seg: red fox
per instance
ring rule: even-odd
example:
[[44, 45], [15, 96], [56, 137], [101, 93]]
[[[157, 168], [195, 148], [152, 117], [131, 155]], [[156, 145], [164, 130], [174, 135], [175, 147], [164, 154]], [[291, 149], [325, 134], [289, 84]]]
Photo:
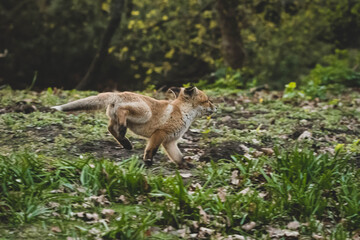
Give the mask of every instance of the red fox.
[[106, 109], [106, 113], [109, 119], [108, 130], [121, 145], [126, 149], [131, 150], [133, 145], [125, 135], [128, 128], [136, 134], [149, 139], [144, 152], [143, 161], [148, 165], [152, 165], [153, 158], [161, 144], [163, 146], [169, 158], [182, 167], [186, 167], [187, 165], [183, 158], [183, 156], [177, 145], [178, 139], [182, 137], [196, 117], [200, 116], [206, 112], [210, 113], [216, 111], [216, 108], [205, 93], [195, 87], [187, 88], [172, 88], [168, 91], [175, 96], [173, 100], [157, 100], [153, 98], [139, 94], [130, 92], [126, 92], [112, 93], [113, 92], [102, 93], [62, 105], [51, 108], [61, 111], [93, 110]]

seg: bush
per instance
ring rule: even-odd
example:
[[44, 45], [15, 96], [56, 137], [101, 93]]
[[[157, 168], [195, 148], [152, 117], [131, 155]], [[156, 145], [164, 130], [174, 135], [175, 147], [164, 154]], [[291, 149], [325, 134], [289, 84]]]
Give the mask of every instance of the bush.
[[334, 92], [341, 92], [345, 87], [349, 87], [360, 86], [360, 72], [356, 72], [357, 64], [359, 63], [359, 59], [355, 59], [351, 56], [347, 50], [336, 50], [335, 54], [323, 57], [323, 64], [317, 64], [315, 68], [311, 70], [309, 74], [303, 80], [304, 85], [303, 85], [302, 89], [306, 95], [312, 98], [317, 97], [321, 99], [325, 99], [327, 91]]

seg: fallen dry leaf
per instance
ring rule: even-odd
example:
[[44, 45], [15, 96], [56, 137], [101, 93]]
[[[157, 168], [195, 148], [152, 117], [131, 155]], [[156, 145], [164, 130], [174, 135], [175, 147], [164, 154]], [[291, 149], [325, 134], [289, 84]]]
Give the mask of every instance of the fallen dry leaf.
[[311, 139], [312, 135], [312, 133], [308, 131], [304, 131], [298, 138], [298, 140], [309, 139]]
[[85, 214], [84, 212], [78, 212], [74, 213], [74, 215], [80, 218], [82, 218], [86, 215]]
[[240, 194], [245, 195], [249, 193], [252, 193], [251, 189], [248, 187], [239, 192]]
[[91, 228], [89, 231], [90, 234], [94, 235], [98, 235], [102, 232], [98, 229], [96, 228]]
[[91, 220], [92, 218], [94, 221], [98, 221], [99, 219], [99, 215], [96, 213], [87, 213], [85, 214], [87, 219]]
[[57, 208], [61, 205], [59, 203], [55, 202], [49, 202], [48, 204], [50, 208]]
[[89, 200], [99, 204], [102, 205], [110, 204], [110, 202], [106, 197], [105, 195], [102, 195], [98, 196], [91, 196], [85, 199], [88, 200], [89, 202]]
[[183, 228], [185, 229], [180, 229], [176, 230], [176, 235], [182, 238], [185, 238], [187, 231], [187, 229]]
[[261, 198], [263, 198], [267, 196], [269, 194], [266, 192], [261, 192], [257, 195]]
[[180, 176], [183, 178], [189, 178], [193, 175], [190, 173], [180, 173]]
[[249, 153], [245, 153], [243, 156], [248, 159], [251, 160], [253, 160], [252, 154], [251, 156]]
[[243, 144], [241, 144], [240, 147], [245, 153], [248, 153], [250, 150], [248, 147]]
[[81, 186], [77, 186], [76, 189], [78, 192], [82, 193], [86, 193], [87, 190], [85, 190], [87, 189]]
[[147, 197], [146, 199], [146, 196], [142, 195], [139, 195], [136, 199], [138, 202], [138, 204], [142, 204], [145, 200], [146, 202]]
[[221, 202], [225, 202], [226, 200], [226, 194], [227, 196], [226, 191], [224, 188], [220, 187], [219, 189], [218, 187], [218, 192], [217, 194], [221, 201]]
[[234, 170], [232, 173], [231, 178], [231, 184], [236, 185], [236, 186], [239, 185], [240, 181], [238, 177], [239, 170], [238, 172], [238, 170]]
[[191, 233], [193, 234], [189, 234], [190, 239], [197, 239], [198, 234], [196, 233]]
[[314, 233], [312, 234], [312, 238], [314, 238], [316, 240], [320, 240], [324, 239], [324, 237], [320, 235]]
[[309, 124], [309, 121], [305, 119], [303, 119], [299, 121], [300, 125], [304, 126]]
[[228, 115], [223, 117], [220, 119], [221, 122], [224, 123], [229, 121], [233, 118], [232, 117]]
[[265, 154], [269, 156], [270, 156], [274, 154], [274, 152], [272, 148], [261, 148], [261, 151]]
[[60, 228], [58, 226], [54, 226], [52, 227], [51, 228], [52, 233], [53, 232], [57, 232], [58, 233], [62, 232]]
[[60, 215], [60, 214], [56, 212], [52, 212], [52, 216], [57, 217], [61, 216]]
[[122, 196], [119, 196], [117, 200], [119, 200], [123, 202], [125, 204], [129, 204], [129, 202], [125, 196], [124, 195], [120, 195]]
[[199, 213], [201, 217], [200, 220], [202, 220], [203, 223], [207, 224], [209, 223], [208, 218], [208, 216], [201, 206], [196, 207], [199, 209]]
[[352, 240], [360, 240], [360, 230], [357, 230], [353, 236], [352, 235]]
[[64, 188], [62, 187], [60, 188], [55, 190], [51, 190], [50, 193], [63, 193], [64, 192]]
[[100, 212], [107, 217], [113, 216], [115, 212], [113, 209], [104, 209]]
[[205, 237], [207, 235], [211, 235], [216, 231], [214, 230], [209, 228], [201, 227], [200, 226], [199, 236], [201, 232], [202, 233], [205, 233]]
[[193, 229], [198, 229], [199, 227], [199, 222], [197, 221], [192, 221], [192, 225]]
[[264, 153], [259, 151], [256, 151], [252, 153], [253, 156], [257, 158], [258, 157], [262, 156]]
[[146, 237], [150, 237], [151, 235], [160, 233], [161, 232], [161, 228], [154, 226], [150, 227], [145, 233]]
[[249, 231], [253, 229], [254, 227], [255, 229], [256, 223], [252, 221], [252, 222], [246, 224], [242, 226], [242, 229], [246, 230], [244, 231]]
[[224, 240], [249, 240], [252, 238], [247, 237], [246, 239], [244, 236], [236, 234], [232, 235], [230, 235], [224, 238], [221, 239]]
[[298, 231], [294, 231], [285, 229], [281, 229], [277, 228], [269, 227], [267, 230], [269, 234], [270, 237], [274, 238], [278, 238], [286, 236], [287, 237], [298, 237], [300, 235]]
[[297, 231], [284, 230], [285, 234], [285, 236], [290, 237], [297, 237], [301, 234]]
[[105, 195], [100, 195], [98, 199], [97, 198], [97, 202], [101, 204], [101, 205], [110, 204], [110, 202], [106, 197]]
[[291, 223], [290, 221], [287, 225], [287, 228], [291, 230], [295, 230], [299, 228], [300, 227], [300, 223], [297, 221], [292, 221]]
[[194, 191], [198, 189], [202, 189], [202, 187], [200, 183], [192, 183], [189, 188], [189, 190]]
[[170, 226], [166, 227], [163, 231], [164, 232], [169, 232], [174, 230], [174, 227]]

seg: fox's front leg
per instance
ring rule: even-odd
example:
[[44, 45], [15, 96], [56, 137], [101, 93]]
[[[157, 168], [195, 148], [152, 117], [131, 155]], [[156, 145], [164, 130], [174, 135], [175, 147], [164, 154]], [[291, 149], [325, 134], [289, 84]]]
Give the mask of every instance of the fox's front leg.
[[168, 142], [164, 142], [163, 145], [169, 158], [179, 165], [178, 166], [182, 168], [187, 167], [191, 167], [191, 164], [188, 164], [184, 159], [183, 155], [177, 145], [177, 141], [175, 140]]
[[118, 142], [126, 149], [130, 150], [132, 149], [132, 145], [131, 143], [125, 136], [127, 130], [126, 123], [126, 118], [129, 112], [128, 110], [122, 109], [119, 108], [116, 112], [116, 116], [114, 113], [115, 116], [110, 115], [109, 117], [110, 119], [108, 127], [109, 132], [113, 135]]
[[166, 136], [166, 133], [160, 130], [159, 130], [154, 133], [151, 136], [148, 142], [144, 152], [144, 156], [143, 159], [146, 165], [151, 166], [153, 162], [153, 158], [162, 142], [163, 142]]

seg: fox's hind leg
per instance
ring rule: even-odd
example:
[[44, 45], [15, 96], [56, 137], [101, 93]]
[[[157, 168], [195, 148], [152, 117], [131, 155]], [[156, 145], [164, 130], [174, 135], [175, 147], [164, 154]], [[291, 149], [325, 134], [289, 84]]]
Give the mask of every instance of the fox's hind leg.
[[115, 120], [113, 116], [109, 115], [110, 121], [109, 120], [108, 130], [122, 146], [126, 149], [130, 150], [132, 149], [132, 145], [130, 141], [125, 136], [127, 130], [126, 123], [126, 117], [129, 111], [124, 109], [119, 108], [116, 112], [116, 118]]
[[125, 126], [118, 125], [116, 122], [114, 125], [114, 123], [111, 119], [110, 122], [108, 126], [108, 130], [114, 137], [125, 149], [130, 150], [132, 149], [132, 145], [128, 138], [125, 137], [125, 136], [127, 129]]
[[117, 111], [118, 125], [118, 129], [119, 137], [118, 141], [123, 145], [125, 149], [129, 149], [130, 150], [132, 149], [132, 145], [130, 141], [125, 136], [127, 129], [126, 125], [127, 117], [128, 113], [129, 115], [129, 110], [119, 108]]

